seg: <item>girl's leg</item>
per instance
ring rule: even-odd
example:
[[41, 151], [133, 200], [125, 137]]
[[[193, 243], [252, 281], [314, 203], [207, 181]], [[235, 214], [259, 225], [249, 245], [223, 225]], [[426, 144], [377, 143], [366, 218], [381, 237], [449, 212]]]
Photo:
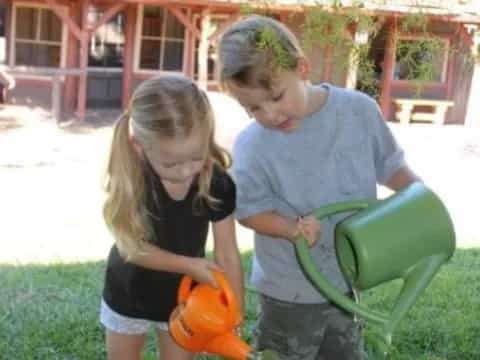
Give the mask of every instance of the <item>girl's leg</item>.
[[193, 360], [194, 356], [194, 353], [189, 352], [185, 350], [178, 345], [176, 343], [168, 332], [163, 330], [157, 330], [158, 337], [159, 351], [159, 359], [164, 360]]
[[141, 360], [142, 353], [143, 347], [145, 340], [145, 334], [123, 334], [115, 332], [110, 330], [106, 330], [106, 344], [108, 359], [111, 360]]

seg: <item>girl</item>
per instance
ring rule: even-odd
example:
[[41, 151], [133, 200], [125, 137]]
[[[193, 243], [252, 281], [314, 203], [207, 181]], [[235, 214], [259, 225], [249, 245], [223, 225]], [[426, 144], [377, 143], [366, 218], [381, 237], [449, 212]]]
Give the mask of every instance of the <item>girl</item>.
[[[176, 76], [163, 76], [145, 81], [134, 91], [128, 111], [120, 117], [115, 127], [106, 177], [107, 198], [104, 205], [104, 217], [116, 240], [109, 254], [101, 310], [101, 321], [106, 329], [106, 345], [109, 360], [140, 359], [149, 324], [156, 327], [161, 358], [175, 360], [192, 359], [193, 355], [177, 346], [168, 333], [167, 321], [176, 303], [177, 288], [182, 275], [187, 274], [199, 283], [207, 283], [216, 286], [211, 270], [225, 271], [239, 299], [243, 299], [243, 282], [240, 258], [235, 237], [233, 213], [235, 206], [235, 186], [225, 169], [230, 165], [230, 155], [215, 143], [213, 113], [205, 93], [200, 90], [188, 79]], [[204, 259], [204, 250], [210, 221], [213, 226], [215, 262]]]

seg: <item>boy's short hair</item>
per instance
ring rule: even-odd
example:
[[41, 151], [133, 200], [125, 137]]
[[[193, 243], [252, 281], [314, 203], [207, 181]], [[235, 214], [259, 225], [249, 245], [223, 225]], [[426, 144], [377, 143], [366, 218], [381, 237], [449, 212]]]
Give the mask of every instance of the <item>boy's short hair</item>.
[[236, 85], [241, 86], [270, 89], [275, 78], [280, 70], [295, 70], [298, 64], [298, 59], [305, 56], [296, 37], [285, 25], [269, 17], [253, 15], [234, 23], [221, 37], [218, 47], [220, 84], [228, 89], [228, 83], [233, 81]]

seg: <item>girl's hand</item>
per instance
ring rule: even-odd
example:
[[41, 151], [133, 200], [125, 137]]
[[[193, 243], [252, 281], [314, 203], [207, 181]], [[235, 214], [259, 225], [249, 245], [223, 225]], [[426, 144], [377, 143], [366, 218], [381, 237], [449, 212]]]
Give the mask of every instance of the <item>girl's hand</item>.
[[213, 287], [217, 288], [218, 286], [214, 277], [213, 272], [214, 271], [224, 272], [222, 268], [221, 268], [214, 262], [204, 258], [192, 258], [191, 269], [188, 274], [192, 279], [198, 283], [204, 283], [208, 284]]
[[309, 246], [310, 247], [314, 246], [320, 238], [321, 226], [319, 221], [313, 216], [307, 216], [298, 218], [296, 226], [296, 236], [301, 235], [306, 238]]

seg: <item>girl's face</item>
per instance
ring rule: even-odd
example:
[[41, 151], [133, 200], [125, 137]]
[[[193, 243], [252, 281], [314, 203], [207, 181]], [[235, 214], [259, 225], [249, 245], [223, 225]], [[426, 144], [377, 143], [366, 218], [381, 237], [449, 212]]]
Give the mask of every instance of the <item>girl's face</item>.
[[167, 138], [163, 138], [149, 146], [144, 152], [168, 193], [171, 198], [175, 200], [181, 200], [185, 198], [194, 180], [203, 168], [206, 162], [208, 146], [204, 136], [203, 132], [197, 129], [193, 131], [188, 137]]

